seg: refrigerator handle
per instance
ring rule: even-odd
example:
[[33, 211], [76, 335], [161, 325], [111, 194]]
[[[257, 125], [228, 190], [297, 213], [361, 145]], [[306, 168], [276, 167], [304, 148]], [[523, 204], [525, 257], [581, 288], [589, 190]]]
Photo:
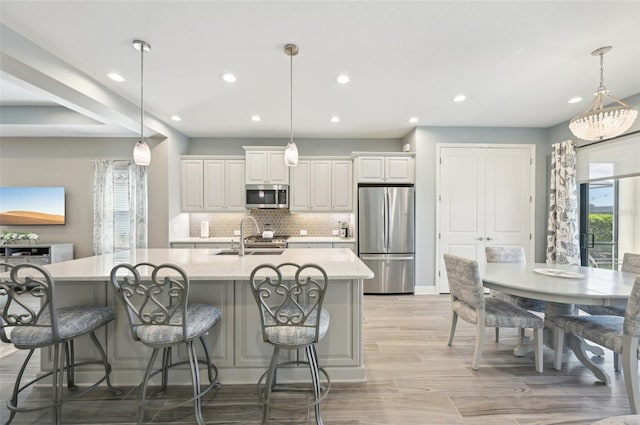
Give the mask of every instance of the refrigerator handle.
[[389, 207], [390, 209], [389, 200], [389, 192], [387, 188], [385, 188], [385, 203], [384, 207], [385, 215], [384, 220], [385, 218], [385, 225], [384, 223], [385, 229], [384, 228], [385, 233], [385, 252], [389, 252], [389, 214], [390, 216]]

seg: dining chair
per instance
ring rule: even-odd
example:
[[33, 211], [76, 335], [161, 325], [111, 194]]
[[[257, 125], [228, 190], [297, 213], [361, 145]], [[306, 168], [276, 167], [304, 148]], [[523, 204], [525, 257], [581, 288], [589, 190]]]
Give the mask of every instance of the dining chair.
[[[202, 397], [215, 387], [220, 387], [217, 381], [218, 371], [212, 362], [206, 336], [222, 317], [220, 309], [211, 305], [190, 303], [189, 298], [190, 281], [186, 273], [180, 266], [172, 264], [162, 264], [140, 263], [135, 265], [127, 264], [120, 264], [111, 269], [110, 278], [119, 299], [125, 307], [133, 340], [153, 349], [137, 395], [138, 409], [137, 425], [144, 421], [145, 409], [170, 410], [193, 401], [195, 420], [199, 425], [205, 425], [201, 410]], [[186, 364], [190, 367], [193, 396], [187, 400], [162, 406], [152, 405], [147, 401], [147, 391], [150, 379], [161, 373], [160, 395], [167, 390], [169, 369]], [[174, 362], [172, 358], [172, 347], [182, 344], [185, 348], [188, 360]], [[201, 389], [199, 365], [204, 364], [207, 369], [209, 384], [207, 388]], [[206, 360], [199, 360], [194, 345], [194, 340], [200, 340]], [[154, 371], [153, 367], [161, 349], [162, 359], [160, 368]]]
[[[578, 308], [591, 315], [613, 315], [623, 317], [625, 316], [626, 306], [622, 305], [612, 306], [579, 305]], [[640, 275], [640, 254], [624, 253], [620, 271]], [[614, 369], [618, 372], [620, 369], [620, 361], [619, 354], [614, 353]]]
[[622, 367], [628, 399], [633, 414], [638, 414], [640, 407], [640, 395], [638, 387], [638, 343], [640, 335], [640, 275], [635, 280], [627, 305], [626, 312], [624, 317], [612, 315], [571, 315], [554, 317], [555, 333], [555, 340], [554, 369], [561, 370], [564, 339], [565, 334], [586, 339], [622, 355]]
[[[103, 348], [95, 333], [100, 328], [115, 319], [116, 315], [112, 307], [87, 305], [63, 307], [57, 307], [55, 281], [47, 270], [37, 265], [29, 263], [22, 263], [13, 266], [9, 264], [0, 264], [0, 269], [9, 271], [8, 277], [0, 277], [0, 296], [5, 300], [0, 312], [0, 338], [3, 342], [13, 344], [15, 348], [29, 350], [17, 374], [11, 397], [7, 404], [10, 415], [5, 425], [12, 423], [17, 412], [27, 412], [52, 408], [52, 423], [57, 425], [62, 423], [62, 404], [77, 398], [96, 388], [104, 381], [112, 393], [117, 395], [122, 393], [112, 386], [110, 380], [111, 368]], [[36, 349], [51, 347], [53, 352], [52, 370], [41, 374], [26, 384], [21, 383], [23, 376]], [[34, 384], [43, 384], [42, 380], [50, 377], [51, 381], [52, 397], [49, 403], [32, 403], [25, 406], [19, 406], [19, 394]], [[104, 369], [104, 374], [92, 385], [80, 391], [75, 384], [74, 376], [76, 368], [88, 365], [101, 365]], [[88, 334], [101, 360], [91, 360], [75, 361], [75, 340]], [[64, 393], [65, 372], [69, 394]], [[44, 352], [41, 357], [46, 358]]]
[[[487, 263], [526, 263], [526, 259], [524, 250], [521, 246], [514, 247], [491, 246], [485, 248], [485, 254]], [[518, 306], [530, 311], [545, 312], [545, 302], [541, 300], [507, 294], [498, 291], [492, 290], [490, 294], [494, 297]], [[499, 328], [495, 328], [495, 342], [499, 342]], [[519, 329], [520, 340], [522, 341], [524, 337], [524, 329]]]
[[[279, 265], [265, 264], [255, 267], [250, 275], [250, 286], [259, 310], [263, 340], [274, 347], [268, 369], [258, 380], [258, 395], [263, 405], [263, 424], [268, 424], [270, 408], [291, 409], [304, 409], [314, 406], [316, 425], [323, 425], [319, 404], [327, 395], [331, 385], [330, 378], [326, 370], [319, 366], [315, 345], [326, 336], [331, 319], [328, 311], [322, 308], [328, 283], [328, 278], [324, 268], [314, 264], [299, 265], [292, 263], [284, 263]], [[272, 391], [291, 391], [296, 389], [277, 384], [277, 369], [284, 367], [295, 367], [300, 365], [308, 365], [311, 376], [313, 397], [308, 403], [299, 398], [289, 398], [276, 402], [272, 397]], [[282, 349], [287, 350], [305, 350], [307, 360], [298, 359], [280, 362], [279, 357]], [[294, 275], [289, 280], [283, 277], [283, 269]], [[321, 383], [320, 372], [324, 376], [325, 384]]]
[[494, 297], [485, 297], [483, 285], [477, 261], [449, 254], [443, 254], [450, 288], [452, 307], [451, 327], [448, 345], [452, 345], [458, 317], [468, 322], [476, 325], [476, 335], [474, 356], [471, 369], [477, 370], [481, 359], [486, 327], [534, 328], [535, 361], [536, 371], [543, 372], [543, 332], [544, 320], [523, 308]]

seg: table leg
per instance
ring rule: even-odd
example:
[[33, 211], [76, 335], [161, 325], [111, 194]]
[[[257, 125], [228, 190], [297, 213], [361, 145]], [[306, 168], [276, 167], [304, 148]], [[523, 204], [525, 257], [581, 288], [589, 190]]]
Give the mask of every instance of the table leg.
[[607, 385], [611, 383], [609, 375], [602, 369], [592, 362], [590, 358], [586, 354], [584, 341], [572, 334], [567, 335], [568, 344], [576, 356], [580, 361], [583, 364], [595, 375], [598, 380]]

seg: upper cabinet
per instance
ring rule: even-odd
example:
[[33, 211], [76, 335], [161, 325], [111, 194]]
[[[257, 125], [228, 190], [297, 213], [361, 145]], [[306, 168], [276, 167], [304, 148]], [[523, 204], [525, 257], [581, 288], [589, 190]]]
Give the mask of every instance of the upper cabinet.
[[245, 180], [245, 184], [289, 184], [289, 168], [285, 165], [284, 152], [285, 147], [254, 147], [244, 146], [246, 163]]
[[186, 159], [182, 158], [182, 179], [181, 183], [182, 211], [187, 212], [219, 211], [228, 212], [245, 210], [244, 192], [245, 161], [239, 157], [217, 157]]
[[340, 211], [351, 212], [353, 208], [353, 189], [352, 160], [316, 159], [301, 159], [296, 166], [291, 168], [290, 211]]
[[356, 180], [360, 183], [414, 183], [415, 179], [414, 166], [414, 154], [404, 154], [406, 153], [389, 154], [365, 155], [361, 153], [353, 153], [356, 157]]

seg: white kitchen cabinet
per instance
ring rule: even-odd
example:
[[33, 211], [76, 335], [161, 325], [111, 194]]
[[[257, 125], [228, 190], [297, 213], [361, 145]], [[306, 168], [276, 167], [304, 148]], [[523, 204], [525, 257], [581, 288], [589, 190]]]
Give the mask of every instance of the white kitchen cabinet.
[[331, 242], [288, 242], [287, 244], [287, 248], [333, 248], [333, 246]]
[[222, 157], [209, 157], [211, 158], [187, 159], [182, 159], [182, 211], [187, 212], [219, 211], [226, 212], [245, 210], [244, 197], [244, 187], [245, 161], [239, 157], [226, 158]]
[[184, 248], [189, 249], [231, 249], [238, 246], [238, 243], [226, 242], [171, 242], [170, 245], [171, 248], [176, 248], [180, 249]]
[[284, 158], [284, 147], [250, 147], [244, 146], [246, 165], [245, 184], [289, 184], [289, 167], [286, 166]]
[[300, 160], [297, 166], [291, 169], [291, 184], [290, 191], [291, 195], [290, 210], [295, 211], [352, 211], [353, 207], [352, 168], [352, 160], [314, 159], [309, 160]]
[[203, 211], [203, 206], [204, 193], [203, 188], [204, 184], [203, 175], [203, 161], [199, 159], [183, 159], [181, 162], [181, 207], [183, 212], [198, 211]]
[[414, 183], [414, 159], [413, 154], [399, 154], [395, 155], [372, 155], [358, 156], [356, 160], [357, 176], [357, 182], [364, 183]]
[[356, 252], [356, 244], [351, 242], [336, 242], [332, 243], [332, 245], [333, 248], [346, 248], [352, 250], [355, 254]]

